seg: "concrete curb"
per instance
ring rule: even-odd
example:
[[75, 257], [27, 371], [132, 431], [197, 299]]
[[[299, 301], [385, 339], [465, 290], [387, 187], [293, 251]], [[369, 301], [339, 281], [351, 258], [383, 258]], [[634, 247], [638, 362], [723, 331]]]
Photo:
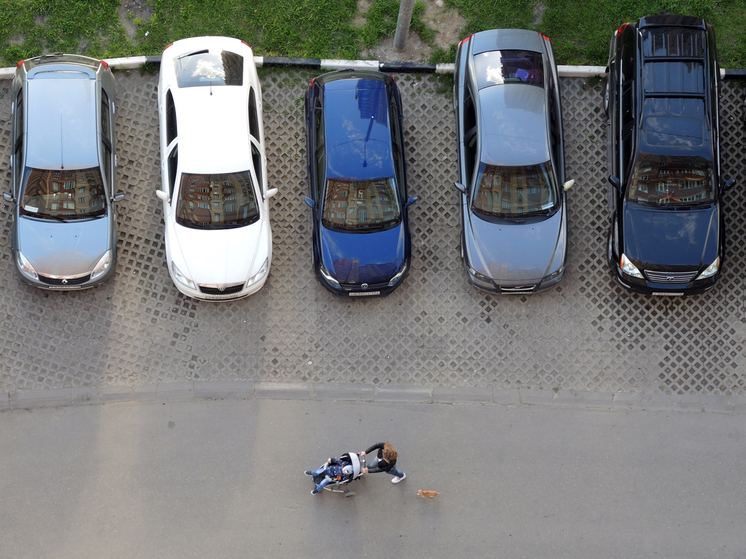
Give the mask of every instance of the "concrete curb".
[[[287, 66], [330, 71], [342, 69], [360, 69], [377, 70], [385, 72], [453, 74], [455, 70], [455, 63], [434, 64], [423, 62], [385, 61], [371, 60], [306, 59], [302, 58], [276, 57], [257, 57], [253, 58], [257, 67], [270, 66]], [[147, 63], [160, 64], [161, 59], [160, 55], [104, 59], [113, 70], [129, 70], [136, 69]], [[606, 75], [605, 66], [582, 66], [558, 65], [558, 72], [560, 77], [576, 77], [587, 78], [597, 76], [602, 77]], [[741, 79], [746, 77], [746, 69], [721, 69], [721, 79]], [[15, 74], [15, 67], [0, 68], [0, 80], [11, 80]]]
[[746, 414], [746, 396], [710, 395], [677, 395], [634, 393], [612, 393], [584, 391], [541, 389], [501, 389], [489, 387], [437, 387], [431, 388], [395, 385], [379, 386], [367, 384], [305, 383], [288, 383], [269, 381], [240, 380], [236, 381], [179, 381], [130, 386], [79, 387], [58, 389], [26, 390], [0, 394], [0, 412], [12, 410], [143, 401], [183, 401], [224, 399], [237, 400], [262, 399], [400, 403], [445, 405], [462, 404], [509, 407], [530, 406], [617, 412], [638, 411], [654, 411], [696, 413], [727, 413]]
[[451, 404], [456, 403], [462, 404], [465, 403], [472, 404], [476, 403], [489, 404], [493, 403], [493, 389], [490, 387], [486, 388], [474, 387], [458, 387], [454, 388], [446, 387], [437, 387], [433, 389], [433, 394], [432, 398], [434, 403], [447, 403]]
[[386, 386], [378, 387], [375, 394], [374, 401], [398, 402], [417, 403], [432, 403], [432, 389], [409, 386], [391, 385], [393, 386]]

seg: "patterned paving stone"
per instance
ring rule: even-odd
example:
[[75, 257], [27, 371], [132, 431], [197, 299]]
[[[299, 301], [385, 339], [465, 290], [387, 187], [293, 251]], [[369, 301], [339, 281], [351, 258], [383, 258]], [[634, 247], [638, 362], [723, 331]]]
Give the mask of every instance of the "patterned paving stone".
[[[310, 216], [303, 200], [307, 190], [302, 96], [313, 74], [298, 70], [262, 70], [263, 104], [270, 184], [280, 189], [272, 208], [274, 255], [270, 279], [261, 291], [248, 299], [215, 305], [183, 298], [172, 284], [166, 268], [161, 205], [154, 192], [160, 180], [155, 76], [117, 73], [118, 187], [128, 195], [119, 208], [119, 256], [115, 278], [97, 289], [70, 293], [44, 292], [26, 286], [16, 277], [10, 257], [9, 205], [4, 202], [0, 232], [0, 392], [94, 386], [147, 385], [170, 381], [237, 380], [457, 387], [726, 395], [746, 395], [746, 300], [742, 279], [746, 245], [743, 89], [737, 83], [725, 82], [722, 104], [724, 174], [740, 184], [726, 197], [727, 257], [721, 282], [710, 293], [691, 299], [653, 298], [629, 294], [615, 284], [603, 258], [607, 227], [605, 129], [599, 88], [577, 78], [561, 79], [568, 173], [577, 183], [569, 192], [570, 254], [567, 278], [554, 290], [534, 296], [498, 297], [478, 292], [468, 285], [458, 254], [460, 222], [455, 187], [455, 123], [450, 100], [437, 92], [438, 83], [430, 76], [397, 75], [403, 96], [410, 194], [420, 198], [411, 211], [414, 267], [402, 287], [385, 300], [338, 301], [318, 284], [311, 270]], [[10, 82], [0, 82], [0, 170], [10, 168]], [[4, 170], [4, 188], [8, 189], [10, 174]]]

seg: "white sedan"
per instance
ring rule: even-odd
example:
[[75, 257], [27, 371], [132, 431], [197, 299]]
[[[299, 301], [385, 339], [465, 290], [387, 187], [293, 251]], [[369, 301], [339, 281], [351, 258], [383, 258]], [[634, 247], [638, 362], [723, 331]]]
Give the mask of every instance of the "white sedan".
[[271, 263], [272, 244], [268, 200], [278, 192], [276, 188], [268, 189], [262, 117], [261, 90], [251, 48], [238, 39], [219, 37], [197, 37], [177, 41], [165, 48], [162, 57], [158, 89], [162, 185], [156, 194], [163, 202], [168, 269], [177, 288], [190, 297], [206, 300], [231, 300], [247, 296], [259, 290], [267, 280]]

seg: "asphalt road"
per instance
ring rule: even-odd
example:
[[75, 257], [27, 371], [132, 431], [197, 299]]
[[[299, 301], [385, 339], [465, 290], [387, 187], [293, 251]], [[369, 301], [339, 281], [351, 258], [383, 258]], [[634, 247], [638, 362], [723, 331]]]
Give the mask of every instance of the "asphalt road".
[[[113, 404], [1, 412], [0, 417], [0, 556], [15, 559], [153, 558], [336, 557], [350, 555], [365, 558], [495, 557], [518, 558], [746, 558], [746, 420], [739, 414], [667, 412], [608, 412], [523, 406], [429, 405], [266, 400], [200, 401]], [[350, 498], [326, 492], [311, 496], [312, 483], [302, 473], [332, 454], [359, 450], [386, 438], [398, 448], [407, 480], [395, 486], [386, 474], [370, 475], [353, 485], [357, 496]], [[425, 500], [415, 493], [420, 489], [440, 491], [440, 497]]]

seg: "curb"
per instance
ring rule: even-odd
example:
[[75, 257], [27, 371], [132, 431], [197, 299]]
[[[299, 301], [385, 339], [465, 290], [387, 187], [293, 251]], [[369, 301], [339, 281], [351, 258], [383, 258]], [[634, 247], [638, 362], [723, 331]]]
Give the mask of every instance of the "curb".
[[454, 404], [509, 407], [532, 406], [559, 409], [578, 409], [617, 412], [640, 411], [746, 414], [746, 396], [708, 395], [677, 395], [634, 393], [620, 393], [543, 389], [501, 389], [489, 387], [442, 387], [426, 388], [417, 386], [319, 383], [290, 383], [267, 381], [240, 380], [236, 381], [180, 381], [130, 386], [79, 387], [55, 389], [26, 390], [0, 394], [0, 412], [13, 410], [146, 401], [244, 400], [263, 399], [288, 400], [308, 400], [332, 402], [368, 402], [446, 405]]
[[[434, 64], [421, 62], [362, 60], [316, 59], [281, 57], [264, 57], [254, 56], [254, 62], [257, 67], [271, 66], [304, 68], [320, 70], [361, 69], [376, 70], [384, 72], [453, 74], [455, 70], [455, 63]], [[104, 59], [112, 69], [123, 70], [137, 69], [146, 63], [160, 64], [161, 59], [160, 55]], [[557, 65], [559, 77], [574, 77], [587, 78], [595, 76], [604, 77], [607, 69], [603, 66], [585, 66]], [[746, 79], [746, 69], [720, 69], [721, 79]], [[0, 68], [0, 80], [11, 80], [15, 74], [15, 67]]]

